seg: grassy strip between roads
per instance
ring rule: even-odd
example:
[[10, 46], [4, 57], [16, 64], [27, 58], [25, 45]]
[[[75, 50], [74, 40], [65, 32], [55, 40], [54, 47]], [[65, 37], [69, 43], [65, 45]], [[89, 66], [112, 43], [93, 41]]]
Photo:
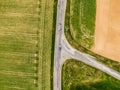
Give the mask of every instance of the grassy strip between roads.
[[76, 42], [87, 48], [90, 48], [93, 44], [94, 39], [93, 41], [94, 29], [95, 23], [96, 7], [96, 0], [69, 0], [71, 1], [70, 6], [71, 6], [70, 10], [70, 14], [71, 18], [70, 17], [71, 23], [71, 28], [70, 30], [73, 37]]
[[[120, 81], [117, 80], [96, 69], [82, 63], [74, 60], [71, 60], [64, 63], [63, 68], [62, 74], [63, 72], [62, 83], [62, 89], [65, 90], [119, 90]], [[116, 62], [101, 56], [96, 54], [92, 52], [88, 49], [87, 50], [86, 46], [77, 42], [76, 41], [72, 33], [73, 33], [71, 29], [73, 29], [71, 17], [73, 19], [74, 17], [72, 16], [75, 16], [70, 14], [75, 14], [70, 10], [74, 10], [75, 9], [71, 9], [74, 5], [72, 4], [75, 4], [75, 7], [73, 8], [76, 8], [78, 4], [78, 8], [80, 6], [80, 2], [83, 0], [79, 0], [81, 1], [77, 4], [73, 2], [78, 1], [78, 0], [73, 1], [71, 0], [67, 0], [67, 6], [65, 22], [65, 33], [68, 40], [71, 45], [75, 48], [82, 52], [88, 53], [89, 54], [97, 58], [95, 59], [114, 69], [120, 72], [120, 63]], [[92, 22], [88, 22], [89, 26], [91, 23]], [[91, 1], [92, 3], [92, 0], [88, 0]], [[87, 0], [86, 3], [88, 3]], [[95, 26], [93, 25], [92, 25], [93, 27]], [[88, 8], [90, 7], [85, 7]], [[87, 42], [86, 44], [88, 44]], [[76, 29], [76, 26], [75, 27]]]

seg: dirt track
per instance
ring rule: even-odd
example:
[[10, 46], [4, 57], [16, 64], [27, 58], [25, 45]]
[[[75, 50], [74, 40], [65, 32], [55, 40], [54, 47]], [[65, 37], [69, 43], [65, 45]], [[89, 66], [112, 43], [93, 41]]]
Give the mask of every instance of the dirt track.
[[104, 56], [120, 62], [120, 7], [119, 9], [120, 4], [120, 0], [97, 0], [97, 12], [96, 19], [95, 36], [95, 43], [92, 49], [95, 52]]

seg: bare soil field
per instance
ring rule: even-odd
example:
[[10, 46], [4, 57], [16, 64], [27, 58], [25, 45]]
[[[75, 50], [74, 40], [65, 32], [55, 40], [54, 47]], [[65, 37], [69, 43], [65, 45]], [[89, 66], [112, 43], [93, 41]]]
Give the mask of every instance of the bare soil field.
[[119, 27], [120, 23], [120, 7], [119, 9], [120, 2], [119, 0], [115, 1], [117, 0], [97, 0], [96, 19], [95, 35], [94, 38], [95, 42], [93, 47], [92, 50], [97, 53], [108, 58], [112, 59], [116, 61], [119, 61], [120, 63], [120, 25]]

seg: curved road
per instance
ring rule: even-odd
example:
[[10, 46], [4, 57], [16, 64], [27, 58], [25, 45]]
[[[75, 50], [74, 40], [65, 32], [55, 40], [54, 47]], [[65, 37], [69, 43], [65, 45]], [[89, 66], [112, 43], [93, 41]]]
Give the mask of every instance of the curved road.
[[61, 78], [62, 66], [64, 62], [68, 59], [74, 58], [75, 59], [96, 68], [110, 75], [119, 80], [120, 80], [120, 73], [110, 68], [95, 60], [94, 57], [93, 57], [87, 54], [83, 53], [82, 53], [79, 51], [71, 47], [66, 38], [64, 34], [64, 26], [65, 16], [66, 6], [67, 0], [58, 0], [57, 15], [56, 31], [55, 49], [54, 58], [54, 90], [61, 90]]

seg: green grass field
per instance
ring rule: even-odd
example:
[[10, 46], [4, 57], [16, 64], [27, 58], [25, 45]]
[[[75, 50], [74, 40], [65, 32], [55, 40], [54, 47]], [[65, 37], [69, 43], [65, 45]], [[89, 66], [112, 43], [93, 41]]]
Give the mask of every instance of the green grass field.
[[52, 44], [52, 40], [53, 24], [52, 26], [53, 20], [53, 5], [54, 1], [52, 0], [1, 0], [0, 3], [0, 90], [50, 90], [51, 86], [50, 85], [51, 79], [50, 75], [51, 75], [50, 69], [51, 71], [51, 62]]
[[69, 60], [65, 62], [63, 66], [63, 74], [62, 78], [63, 76], [62, 80], [63, 80], [62, 86], [63, 86], [62, 90], [120, 90], [120, 81], [113, 78], [114, 77], [109, 76], [102, 72], [85, 64], [81, 62], [73, 60]]
[[96, 11], [96, 0], [70, 0], [70, 15], [71, 19], [70, 17], [71, 23], [71, 33], [75, 41], [77, 42], [83, 46], [87, 48], [91, 48], [91, 46], [92, 46], [94, 42], [93, 38], [94, 34], [95, 19]]

